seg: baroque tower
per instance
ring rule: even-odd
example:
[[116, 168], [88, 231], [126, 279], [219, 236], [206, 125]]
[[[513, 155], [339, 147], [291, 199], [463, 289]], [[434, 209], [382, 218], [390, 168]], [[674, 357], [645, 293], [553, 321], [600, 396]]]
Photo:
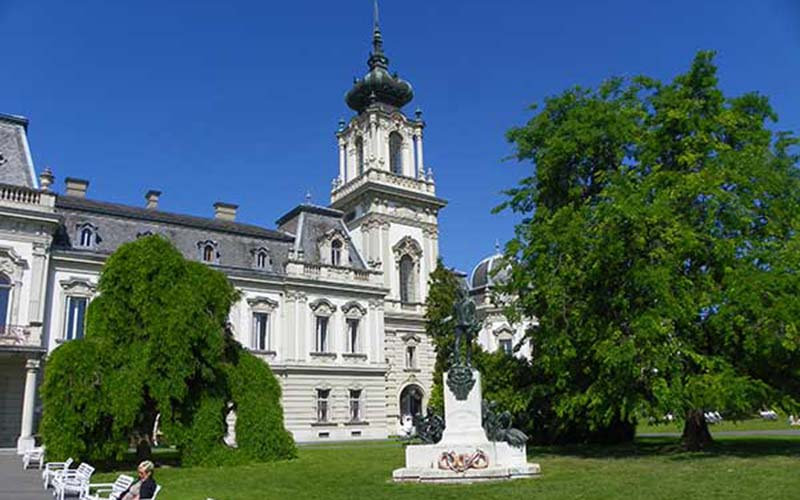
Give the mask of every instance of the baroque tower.
[[435, 267], [438, 259], [438, 213], [447, 203], [437, 196], [432, 172], [423, 161], [423, 131], [426, 126], [419, 109], [411, 119], [401, 109], [413, 99], [412, 85], [389, 71], [389, 60], [384, 52], [376, 4], [371, 53], [368, 59], [368, 73], [355, 81], [345, 98], [347, 105], [357, 113], [348, 123], [341, 121], [336, 134], [339, 151], [339, 173], [332, 183], [331, 207], [342, 211], [353, 241], [359, 248], [372, 269], [382, 271], [387, 294], [385, 299], [386, 359], [390, 366], [387, 383], [387, 406], [389, 420], [421, 412], [429, 394], [435, 354], [432, 345], [425, 335], [424, 304], [428, 290], [428, 277]]

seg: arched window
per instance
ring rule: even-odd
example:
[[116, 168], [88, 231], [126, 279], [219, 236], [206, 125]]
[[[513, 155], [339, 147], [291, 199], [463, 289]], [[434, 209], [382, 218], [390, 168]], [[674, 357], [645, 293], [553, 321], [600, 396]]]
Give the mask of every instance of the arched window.
[[401, 417], [408, 416], [414, 417], [414, 416], [422, 414], [423, 396], [422, 389], [418, 386], [413, 384], [404, 388], [400, 396], [400, 409]]
[[254, 264], [257, 269], [262, 269], [267, 270], [271, 269], [272, 263], [269, 252], [264, 248], [260, 248], [254, 251]]
[[93, 248], [95, 242], [96, 236], [95, 227], [88, 223], [84, 223], [86, 224], [81, 224], [78, 228], [78, 246], [82, 248]]
[[390, 132], [389, 138], [390, 172], [399, 175], [403, 175], [402, 152], [403, 140], [401, 136], [398, 132]]
[[404, 255], [399, 262], [400, 295], [401, 303], [409, 303], [415, 301], [414, 264], [413, 259], [408, 255]]
[[204, 246], [203, 253], [203, 261], [206, 262], [214, 262], [214, 248], [212, 245], [208, 244]]
[[11, 299], [11, 280], [6, 276], [0, 273], [0, 334], [3, 331], [5, 326], [8, 322], [9, 317], [8, 317]]
[[357, 170], [356, 175], [360, 175], [364, 173], [364, 143], [362, 138], [358, 137], [355, 142], [356, 154], [356, 168]]
[[341, 266], [341, 260], [342, 248], [343, 246], [341, 240], [335, 239], [337, 240], [332, 241], [331, 246], [331, 264], [335, 266]]

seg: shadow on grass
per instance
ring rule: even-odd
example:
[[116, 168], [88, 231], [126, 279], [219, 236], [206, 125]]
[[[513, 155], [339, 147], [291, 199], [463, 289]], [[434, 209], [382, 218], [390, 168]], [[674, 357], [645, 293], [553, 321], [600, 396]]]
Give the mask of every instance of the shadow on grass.
[[779, 456], [800, 457], [800, 438], [783, 436], [750, 437], [728, 437], [716, 438], [710, 447], [700, 452], [689, 452], [683, 449], [679, 439], [674, 437], [659, 437], [637, 438], [633, 443], [617, 445], [575, 445], [553, 446], [528, 446], [528, 456], [535, 457], [544, 455], [586, 458], [611, 459], [626, 459], [640, 457], [660, 457], [679, 460], [720, 457], [730, 457], [751, 458], [771, 456]]

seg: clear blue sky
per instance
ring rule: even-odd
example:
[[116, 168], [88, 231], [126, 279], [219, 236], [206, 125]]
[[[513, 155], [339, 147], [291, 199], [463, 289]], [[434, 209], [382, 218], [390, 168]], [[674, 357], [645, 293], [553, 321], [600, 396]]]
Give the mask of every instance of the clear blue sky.
[[[209, 216], [216, 200], [239, 204], [241, 221], [274, 227], [274, 220], [303, 200], [308, 189], [315, 203], [328, 204], [330, 183], [339, 168], [334, 133], [338, 118], [352, 116], [342, 100], [354, 77], [364, 75], [369, 48], [372, 0], [308, 1], [69, 1], [0, 0], [0, 31], [3, 41], [0, 112], [27, 116], [31, 120], [29, 135], [37, 170], [52, 166], [60, 189], [66, 175], [90, 179], [90, 197], [142, 206], [147, 189], [163, 190], [161, 206], [166, 210]], [[645, 74], [666, 80], [686, 68], [698, 49], [717, 49], [722, 86], [729, 95], [756, 89], [769, 96], [781, 119], [778, 128], [800, 131], [800, 0], [553, 1], [549, 0], [382, 0], [381, 20], [390, 67], [414, 85], [416, 96], [407, 112], [421, 105], [426, 118], [425, 160], [435, 171], [438, 193], [451, 203], [441, 214], [441, 250], [448, 264], [466, 270], [511, 236], [517, 217], [511, 214], [491, 215], [489, 210], [503, 199], [499, 192], [526, 174], [530, 167], [502, 160], [512, 152], [503, 132], [528, 118], [527, 106], [575, 84], [594, 85], [611, 75]]]

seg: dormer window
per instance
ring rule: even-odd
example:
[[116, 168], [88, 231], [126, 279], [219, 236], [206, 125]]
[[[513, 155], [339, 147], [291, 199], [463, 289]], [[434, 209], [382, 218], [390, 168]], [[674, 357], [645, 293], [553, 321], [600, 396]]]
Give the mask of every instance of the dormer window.
[[219, 263], [219, 259], [218, 244], [210, 239], [205, 241], [198, 242], [197, 246], [200, 260], [205, 263], [215, 264]]
[[318, 247], [321, 263], [332, 266], [347, 266], [351, 262], [351, 258], [349, 250], [349, 238], [345, 231], [334, 227], [318, 239]]
[[331, 242], [331, 264], [334, 266], [341, 266], [342, 249], [343, 245], [341, 240], [336, 239]]
[[265, 247], [261, 247], [252, 252], [254, 260], [253, 264], [256, 269], [266, 270], [270, 270], [272, 267], [272, 260], [270, 256], [269, 252]]
[[97, 227], [90, 223], [84, 223], [77, 226], [77, 246], [81, 248], [85, 248], [89, 249], [94, 248], [95, 244], [98, 240], [97, 235]]

